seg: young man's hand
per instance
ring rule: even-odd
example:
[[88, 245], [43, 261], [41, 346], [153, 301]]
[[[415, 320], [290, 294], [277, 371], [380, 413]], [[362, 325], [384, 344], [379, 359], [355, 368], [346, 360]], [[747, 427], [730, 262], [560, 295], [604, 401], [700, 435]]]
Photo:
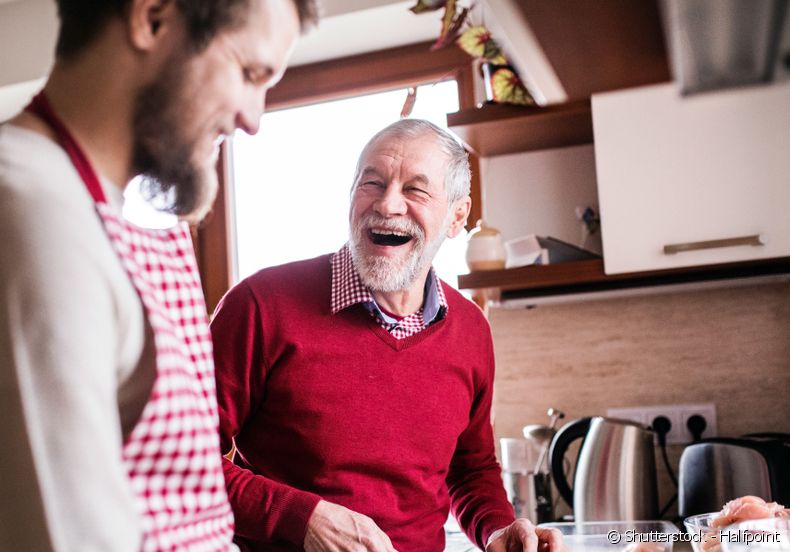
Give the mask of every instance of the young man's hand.
[[528, 520], [524, 518], [519, 518], [510, 525], [493, 533], [486, 546], [485, 552], [567, 552], [560, 532], [556, 529], [537, 528]]
[[321, 500], [309, 519], [304, 544], [305, 552], [396, 552], [389, 538], [376, 524], [371, 518], [348, 509], [342, 506]]

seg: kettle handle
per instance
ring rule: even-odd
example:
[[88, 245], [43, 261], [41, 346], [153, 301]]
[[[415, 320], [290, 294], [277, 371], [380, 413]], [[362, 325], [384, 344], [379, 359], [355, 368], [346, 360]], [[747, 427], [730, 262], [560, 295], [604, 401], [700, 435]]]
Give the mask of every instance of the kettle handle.
[[565, 476], [563, 466], [563, 461], [567, 450], [572, 442], [580, 438], [584, 438], [589, 429], [592, 417], [586, 417], [570, 421], [560, 429], [553, 438], [550, 446], [549, 455], [552, 477], [560, 494], [568, 505], [573, 509], [573, 490]]

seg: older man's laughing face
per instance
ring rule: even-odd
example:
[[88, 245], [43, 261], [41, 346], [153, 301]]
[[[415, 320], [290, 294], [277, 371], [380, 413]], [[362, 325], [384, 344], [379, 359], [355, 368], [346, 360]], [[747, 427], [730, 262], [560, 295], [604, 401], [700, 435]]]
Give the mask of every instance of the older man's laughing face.
[[354, 264], [365, 285], [375, 291], [390, 292], [407, 289], [420, 277], [424, 277], [448, 231], [451, 219], [444, 181], [449, 157], [437, 145], [435, 137], [426, 134], [417, 138], [407, 139], [384, 136], [369, 146], [360, 162], [360, 173], [354, 185], [350, 215], [351, 234], [350, 246]]

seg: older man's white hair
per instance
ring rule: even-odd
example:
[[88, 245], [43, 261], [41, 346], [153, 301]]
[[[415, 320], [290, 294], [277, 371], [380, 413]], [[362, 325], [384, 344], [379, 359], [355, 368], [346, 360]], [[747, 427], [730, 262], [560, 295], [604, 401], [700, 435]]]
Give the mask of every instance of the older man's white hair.
[[440, 149], [448, 155], [448, 165], [444, 185], [450, 206], [457, 200], [469, 195], [471, 178], [468, 155], [464, 149], [451, 134], [429, 121], [420, 119], [402, 119], [389, 125], [377, 133], [367, 142], [358, 159], [353, 182], [352, 193], [362, 170], [361, 163], [369, 149], [379, 140], [383, 138], [412, 139], [428, 134], [433, 135], [436, 139]]

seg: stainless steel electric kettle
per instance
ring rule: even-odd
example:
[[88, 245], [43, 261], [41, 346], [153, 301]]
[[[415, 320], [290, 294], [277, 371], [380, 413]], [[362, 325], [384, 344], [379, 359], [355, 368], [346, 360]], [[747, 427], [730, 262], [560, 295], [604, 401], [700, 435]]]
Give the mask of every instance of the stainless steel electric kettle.
[[[658, 518], [657, 485], [653, 440], [654, 433], [643, 425], [625, 420], [592, 417], [579, 419], [568, 423], [555, 435], [550, 448], [550, 460], [553, 479], [561, 496], [573, 509], [575, 520], [579, 522], [621, 520], [649, 520]], [[573, 487], [569, 485], [563, 467], [566, 452], [570, 444], [579, 438], [583, 438], [576, 465]]]

